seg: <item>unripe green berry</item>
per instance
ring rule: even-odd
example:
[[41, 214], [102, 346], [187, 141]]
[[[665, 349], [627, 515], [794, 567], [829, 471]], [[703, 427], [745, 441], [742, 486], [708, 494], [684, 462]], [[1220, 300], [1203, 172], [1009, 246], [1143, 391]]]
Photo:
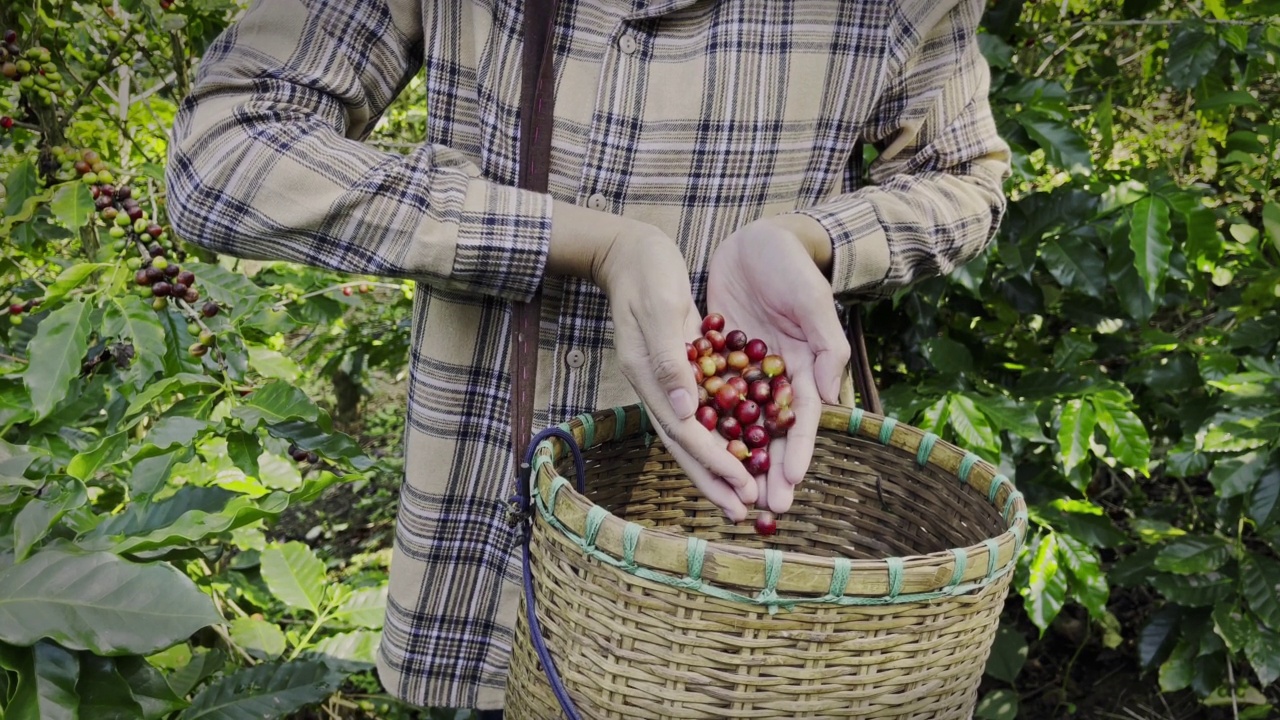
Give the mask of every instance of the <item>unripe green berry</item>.
[[108, 171], [104, 170], [97, 173], [98, 179], [101, 184], [110, 184], [114, 182], [114, 178], [112, 174]]
[[112, 227], [108, 230], [108, 234], [113, 238], [122, 238], [126, 235], [126, 230], [122, 227], [117, 225]]
[[201, 331], [199, 326], [195, 323], [189, 323], [187, 326], [188, 332], [193, 336], [198, 336]]
[[199, 342], [206, 346], [210, 346], [214, 345], [216, 338], [215, 334], [209, 330], [205, 330], [199, 333]]
[[153, 292], [150, 286], [143, 286], [138, 289], [139, 295], [144, 298], [150, 298], [153, 296]]
[[167, 260], [162, 256], [157, 256], [152, 261], [152, 266], [160, 270], [164, 270], [169, 264]]
[[149, 223], [142, 218], [140, 218], [133, 223], [133, 228], [136, 233], [141, 234], [145, 232]]
[[130, 225], [131, 221], [127, 213], [120, 212], [115, 217], [114, 221], [118, 226], [122, 227], [126, 227]]
[[134, 256], [126, 259], [126, 265], [128, 269], [133, 270], [138, 270], [141, 266], [141, 258]]
[[163, 310], [168, 306], [168, 302], [165, 298], [161, 297], [153, 298], [152, 308], [158, 311]]
[[15, 326], [22, 324], [23, 320], [21, 315], [10, 315], [9, 318], [10, 323]]
[[89, 172], [81, 176], [82, 183], [90, 184], [98, 184], [99, 180], [97, 174], [93, 172]]

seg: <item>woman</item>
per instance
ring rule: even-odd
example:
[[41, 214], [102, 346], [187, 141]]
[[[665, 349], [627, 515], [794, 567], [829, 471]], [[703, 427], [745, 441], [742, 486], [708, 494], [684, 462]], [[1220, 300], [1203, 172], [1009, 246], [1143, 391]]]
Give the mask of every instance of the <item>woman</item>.
[[[518, 188], [523, 7], [513, 0], [259, 0], [210, 49], [172, 131], [168, 208], [179, 236], [220, 253], [300, 262], [347, 272], [413, 278], [417, 283], [405, 463], [379, 672], [389, 693], [423, 706], [501, 708], [519, 589], [519, 567], [505, 503], [513, 475], [508, 337], [514, 307], [541, 298], [533, 428], [547, 427], [584, 411], [643, 401], [671, 451], [708, 499], [736, 521], [754, 504], [784, 513], [811, 457], [820, 405], [847, 397], [847, 346], [833, 301], [880, 297], [923, 277], [947, 272], [983, 251], [1001, 218], [1009, 159], [986, 104], [990, 74], [976, 43], [981, 1], [562, 0], [553, 20], [554, 121], [547, 192]], [[697, 396], [684, 351], [706, 310], [719, 313], [788, 358], [798, 420], [785, 441], [775, 441], [769, 474], [755, 479], [693, 417]], [[362, 143], [411, 75], [426, 66], [427, 142], [407, 156], [380, 152]], [[857, 188], [863, 142], [878, 150], [869, 187]]]

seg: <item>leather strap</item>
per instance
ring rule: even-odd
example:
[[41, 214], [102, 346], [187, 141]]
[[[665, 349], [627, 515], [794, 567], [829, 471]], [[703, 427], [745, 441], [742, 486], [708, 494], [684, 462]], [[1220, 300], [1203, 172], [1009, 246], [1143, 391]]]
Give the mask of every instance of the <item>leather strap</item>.
[[[558, 0], [528, 0], [524, 5], [524, 31], [520, 120], [518, 184], [521, 188], [541, 193], [547, 193], [554, 108], [554, 83], [552, 38]], [[511, 322], [510, 368], [512, 387], [512, 450], [516, 468], [524, 473], [522, 454], [532, 433], [532, 427], [537, 359], [541, 294], [540, 289], [531, 301], [514, 304]]]

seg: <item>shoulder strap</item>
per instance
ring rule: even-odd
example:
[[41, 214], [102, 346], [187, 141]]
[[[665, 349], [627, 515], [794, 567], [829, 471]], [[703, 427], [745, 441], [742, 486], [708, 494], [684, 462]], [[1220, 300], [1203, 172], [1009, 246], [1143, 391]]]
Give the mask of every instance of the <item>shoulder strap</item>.
[[[519, 147], [519, 187], [537, 192], [547, 192], [554, 104], [554, 86], [552, 38], [557, 6], [557, 0], [528, 0], [524, 5], [524, 31]], [[538, 331], [541, 300], [539, 291], [530, 302], [514, 304], [511, 322], [510, 370], [512, 387], [512, 450], [516, 468], [520, 469], [524, 449], [531, 435], [534, 398], [534, 379], [537, 371]]]

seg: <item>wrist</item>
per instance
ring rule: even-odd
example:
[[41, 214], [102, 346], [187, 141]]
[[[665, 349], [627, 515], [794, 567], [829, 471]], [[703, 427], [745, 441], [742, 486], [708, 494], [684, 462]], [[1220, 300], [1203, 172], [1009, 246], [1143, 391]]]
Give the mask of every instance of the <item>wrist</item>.
[[833, 249], [831, 237], [822, 224], [812, 217], [797, 213], [789, 213], [766, 218], [762, 220], [771, 226], [794, 235], [820, 271], [830, 279], [833, 262]]

